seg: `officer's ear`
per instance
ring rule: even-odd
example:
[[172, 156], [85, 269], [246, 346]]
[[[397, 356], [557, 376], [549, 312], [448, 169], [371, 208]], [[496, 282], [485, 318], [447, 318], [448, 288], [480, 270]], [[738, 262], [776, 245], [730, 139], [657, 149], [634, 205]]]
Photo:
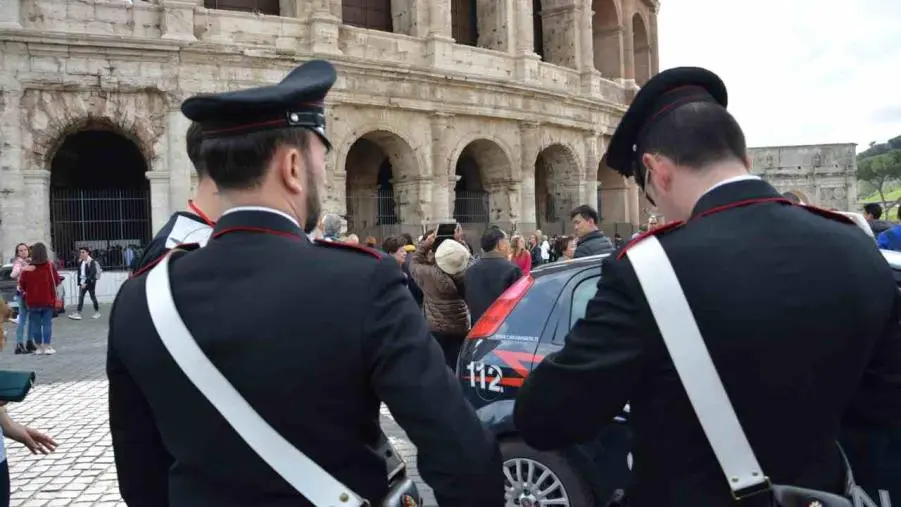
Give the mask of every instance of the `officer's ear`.
[[302, 192], [305, 180], [303, 179], [304, 163], [300, 151], [296, 148], [285, 146], [281, 146], [276, 150], [276, 154], [274, 158], [276, 162], [276, 170], [285, 187], [295, 194]]
[[658, 154], [644, 153], [641, 158], [641, 162], [644, 166], [646, 170], [646, 186], [650, 186], [654, 188], [666, 191], [670, 188], [675, 169], [675, 164], [668, 158]]

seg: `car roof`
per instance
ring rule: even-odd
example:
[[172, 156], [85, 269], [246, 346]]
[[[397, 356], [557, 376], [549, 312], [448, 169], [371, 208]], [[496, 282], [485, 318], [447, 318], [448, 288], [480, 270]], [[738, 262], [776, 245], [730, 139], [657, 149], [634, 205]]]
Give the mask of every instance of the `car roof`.
[[600, 254], [568, 260], [549, 263], [536, 267], [531, 270], [531, 275], [535, 278], [557, 274], [564, 272], [575, 271], [596, 267], [600, 267], [602, 260], [611, 254]]

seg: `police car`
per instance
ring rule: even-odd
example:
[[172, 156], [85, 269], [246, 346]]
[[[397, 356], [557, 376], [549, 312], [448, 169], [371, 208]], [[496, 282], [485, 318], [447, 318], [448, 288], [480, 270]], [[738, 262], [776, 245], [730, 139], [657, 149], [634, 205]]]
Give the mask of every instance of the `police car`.
[[[594, 296], [601, 273], [601, 261], [606, 254], [540, 266], [521, 278], [500, 297], [474, 326], [463, 345], [458, 361], [457, 374], [466, 395], [482, 421], [497, 436], [504, 459], [507, 505], [553, 505], [577, 507], [617, 505], [629, 478], [631, 434], [627, 424], [628, 410], [602, 430], [594, 441], [555, 452], [542, 452], [531, 448], [519, 438], [513, 420], [513, 407], [516, 393], [532, 369], [547, 355], [561, 348], [570, 329], [585, 313], [588, 301]], [[894, 271], [896, 281], [901, 287], [901, 252], [881, 251]]]

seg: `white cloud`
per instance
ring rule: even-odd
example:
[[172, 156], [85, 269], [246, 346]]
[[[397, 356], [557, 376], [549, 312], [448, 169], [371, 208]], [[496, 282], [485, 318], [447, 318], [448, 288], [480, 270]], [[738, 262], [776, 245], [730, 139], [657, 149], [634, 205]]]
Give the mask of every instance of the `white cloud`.
[[901, 134], [901, 0], [662, 0], [659, 22], [660, 69], [681, 66], [701, 66], [716, 72], [726, 83], [729, 93], [729, 108], [742, 125], [751, 146], [855, 142], [864, 147], [871, 141], [883, 141]]

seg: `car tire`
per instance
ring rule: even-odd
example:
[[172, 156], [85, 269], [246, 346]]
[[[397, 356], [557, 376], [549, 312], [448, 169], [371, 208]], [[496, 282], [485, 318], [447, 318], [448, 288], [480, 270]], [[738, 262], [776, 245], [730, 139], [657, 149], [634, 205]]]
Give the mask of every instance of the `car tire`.
[[[549, 486], [548, 480], [557, 479], [571, 507], [595, 506], [593, 492], [580, 474], [574, 468], [566, 457], [558, 452], [539, 451], [532, 448], [520, 440], [513, 439], [500, 442], [500, 448], [505, 469], [510, 467], [510, 473], [505, 473], [505, 488], [510, 486], [508, 476], [516, 477], [514, 460], [522, 460], [520, 465], [527, 465], [529, 461], [533, 462], [543, 467], [550, 472], [552, 476], [533, 486], [541, 486], [545, 488]], [[521, 505], [520, 503], [514, 502], [508, 497], [507, 505]], [[552, 492], [551, 498], [561, 498]], [[513, 492], [518, 496], [522, 492]]]

